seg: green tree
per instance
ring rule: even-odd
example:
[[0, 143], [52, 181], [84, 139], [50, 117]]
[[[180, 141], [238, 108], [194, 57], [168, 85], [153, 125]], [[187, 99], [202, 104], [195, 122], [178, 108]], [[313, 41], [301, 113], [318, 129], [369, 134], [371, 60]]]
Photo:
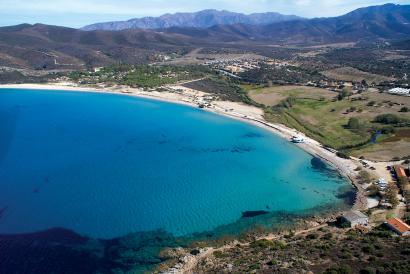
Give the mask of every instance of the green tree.
[[358, 118], [353, 117], [349, 119], [347, 126], [347, 128], [354, 130], [358, 130], [360, 127], [360, 122]]
[[397, 116], [398, 115], [390, 114], [384, 114], [376, 116], [375, 121], [375, 122], [383, 124], [399, 124], [404, 121], [403, 120], [402, 118]]
[[349, 97], [353, 94], [349, 91], [350, 90], [344, 89], [340, 92], [339, 91], [338, 100], [340, 101], [347, 97]]
[[397, 178], [399, 187], [403, 190], [405, 190], [407, 184], [409, 183], [407, 178], [405, 177], [399, 177]]
[[386, 190], [385, 197], [388, 202], [395, 208], [398, 206], [399, 202], [399, 201], [397, 197], [398, 193], [398, 188], [393, 184], [389, 184], [388, 188]]
[[371, 176], [367, 171], [363, 170], [359, 172], [359, 174], [358, 178], [360, 183], [363, 184], [367, 184], [371, 182]]

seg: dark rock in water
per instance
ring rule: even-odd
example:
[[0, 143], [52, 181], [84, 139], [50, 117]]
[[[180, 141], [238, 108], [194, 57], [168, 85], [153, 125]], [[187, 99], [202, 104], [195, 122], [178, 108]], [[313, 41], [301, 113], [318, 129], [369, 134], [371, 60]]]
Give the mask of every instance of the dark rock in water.
[[314, 157], [313, 159], [312, 157], [311, 164], [314, 169], [322, 170], [326, 170], [327, 169], [327, 165], [323, 162], [323, 160], [317, 157]]
[[340, 175], [337, 171], [336, 173], [335, 170], [328, 165], [327, 164], [325, 161], [320, 158], [316, 157], [315, 157], [311, 159], [311, 161], [312, 169], [325, 175], [332, 178], [339, 177], [340, 177]]
[[260, 215], [264, 215], [269, 213], [269, 211], [261, 210], [257, 211], [248, 211], [242, 212], [242, 218], [248, 218], [255, 217]]
[[261, 134], [257, 133], [249, 132], [251, 133], [248, 133], [242, 136], [245, 138], [262, 138], [263, 136]]
[[135, 233], [121, 237], [108, 240], [88, 238], [78, 234], [73, 231], [62, 228], [55, 228], [40, 232], [24, 234], [0, 235], [0, 273], [31, 273], [36, 274], [59, 273], [63, 274], [76, 273], [113, 273], [113, 271], [124, 273], [132, 272], [137, 273], [151, 272], [151, 268], [161, 262], [160, 250], [166, 247], [176, 247], [176, 242], [173, 236], [164, 231], [158, 231]]
[[242, 153], [240, 154], [252, 151], [254, 149], [247, 147], [233, 147], [235, 148], [231, 149], [231, 152], [234, 153]]
[[26, 243], [28, 242], [35, 241], [39, 243], [42, 242], [51, 242], [61, 244], [59, 245], [68, 244], [72, 245], [75, 244], [85, 244], [88, 240], [88, 238], [80, 235], [70, 230], [63, 228], [54, 228], [36, 233], [18, 234], [0, 234], [0, 242], [13, 241], [18, 241]]
[[346, 204], [353, 205], [355, 201], [356, 197], [356, 193], [355, 191], [351, 189], [352, 190], [344, 191], [335, 195], [335, 197], [339, 199], [343, 199], [343, 200]]

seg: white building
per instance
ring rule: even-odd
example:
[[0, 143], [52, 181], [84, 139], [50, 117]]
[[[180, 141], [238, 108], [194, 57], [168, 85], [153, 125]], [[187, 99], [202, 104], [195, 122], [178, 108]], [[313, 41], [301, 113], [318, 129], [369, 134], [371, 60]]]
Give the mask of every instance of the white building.
[[305, 138], [304, 140], [303, 136], [293, 136], [291, 140], [293, 141], [291, 142], [298, 143], [303, 143], [305, 142]]
[[388, 91], [388, 93], [393, 94], [399, 95], [410, 96], [410, 89], [400, 88], [393, 88]]
[[359, 225], [366, 226], [368, 225], [368, 217], [364, 214], [359, 211], [353, 210], [352, 210], [343, 215], [342, 218], [343, 221], [349, 223], [351, 227], [355, 227]]

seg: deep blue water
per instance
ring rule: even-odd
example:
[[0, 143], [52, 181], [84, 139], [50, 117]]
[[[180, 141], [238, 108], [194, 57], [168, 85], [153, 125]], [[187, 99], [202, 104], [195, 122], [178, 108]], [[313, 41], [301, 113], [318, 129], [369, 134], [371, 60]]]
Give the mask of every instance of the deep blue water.
[[312, 156], [291, 143], [257, 127], [191, 107], [119, 95], [57, 91], [41, 91], [0, 89], [0, 233], [29, 233], [57, 227], [73, 230], [80, 234], [96, 238], [108, 238], [119, 237], [131, 232], [149, 231], [161, 229], [177, 236], [213, 230], [218, 227], [234, 223], [241, 218], [242, 212], [256, 210], [298, 212], [330, 204], [344, 206], [345, 202], [339, 195], [349, 187], [348, 182], [327, 166], [315, 165]]

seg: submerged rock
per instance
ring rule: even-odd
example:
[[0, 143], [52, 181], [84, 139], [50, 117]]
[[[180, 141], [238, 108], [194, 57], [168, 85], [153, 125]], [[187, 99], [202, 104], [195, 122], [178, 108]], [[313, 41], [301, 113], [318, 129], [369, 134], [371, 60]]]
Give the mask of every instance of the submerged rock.
[[242, 212], [242, 218], [249, 218], [258, 216], [268, 214], [269, 212], [270, 211], [260, 210], [258, 211], [248, 211]]

